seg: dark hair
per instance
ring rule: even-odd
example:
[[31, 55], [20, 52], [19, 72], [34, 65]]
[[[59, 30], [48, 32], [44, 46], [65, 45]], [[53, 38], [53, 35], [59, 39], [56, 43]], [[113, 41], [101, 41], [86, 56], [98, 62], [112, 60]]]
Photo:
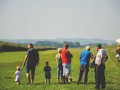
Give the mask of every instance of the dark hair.
[[46, 61], [46, 65], [48, 65], [48, 63], [50, 62]]
[[33, 47], [33, 44], [32, 43], [28, 44], [32, 47]]
[[64, 46], [67, 47], [68, 47], [68, 43], [64, 43]]

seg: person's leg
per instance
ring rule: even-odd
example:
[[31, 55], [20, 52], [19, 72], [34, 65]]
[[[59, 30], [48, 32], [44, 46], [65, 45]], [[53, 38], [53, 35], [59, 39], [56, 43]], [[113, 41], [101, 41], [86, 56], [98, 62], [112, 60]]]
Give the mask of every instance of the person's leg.
[[65, 80], [66, 70], [65, 66], [67, 65], [65, 64], [63, 64], [63, 79], [64, 85], [66, 83]]
[[48, 79], [49, 85], [50, 83], [50, 79]]
[[101, 84], [100, 77], [101, 79], [100, 74], [100, 66], [96, 65], [96, 84], [95, 88], [100, 89], [100, 82]]
[[104, 69], [105, 71], [105, 66], [106, 65], [102, 64], [101, 71], [101, 84], [102, 88], [105, 88], [106, 87], [105, 78]]
[[84, 84], [87, 84], [88, 78], [89, 66], [87, 64], [85, 67], [85, 75], [84, 80]]
[[83, 72], [84, 72], [84, 68], [83, 67], [85, 66], [81, 65], [79, 70], [78, 83], [79, 84], [82, 78]]
[[47, 83], [47, 79], [45, 79], [45, 83]]
[[35, 72], [36, 66], [32, 66], [31, 71], [31, 83], [32, 85], [34, 80], [35, 74]]
[[30, 84], [31, 82], [29, 72], [30, 72], [30, 68], [27, 64], [26, 69], [26, 75], [28, 82], [27, 84]]
[[58, 83], [60, 83], [60, 70], [58, 66], [57, 73], [58, 73], [57, 77], [58, 79]]

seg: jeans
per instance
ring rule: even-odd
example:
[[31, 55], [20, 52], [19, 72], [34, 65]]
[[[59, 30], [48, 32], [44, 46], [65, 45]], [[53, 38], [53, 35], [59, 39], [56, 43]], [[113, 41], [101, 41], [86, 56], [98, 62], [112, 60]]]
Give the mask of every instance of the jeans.
[[85, 71], [84, 83], [87, 83], [88, 79], [89, 66], [90, 65], [81, 65], [80, 68], [79, 72], [78, 81], [79, 83], [82, 79], [82, 76]]
[[104, 69], [105, 71], [105, 64], [101, 64], [99, 65], [100, 66], [96, 65], [95, 70], [95, 78], [96, 82], [95, 80], [96, 86], [96, 88], [100, 88], [100, 84], [104, 89], [106, 87], [105, 78]]

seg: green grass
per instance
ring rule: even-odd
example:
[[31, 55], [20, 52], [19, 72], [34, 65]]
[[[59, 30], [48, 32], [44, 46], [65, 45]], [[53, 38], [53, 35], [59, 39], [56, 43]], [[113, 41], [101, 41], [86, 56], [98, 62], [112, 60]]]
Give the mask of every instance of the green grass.
[[[55, 55], [57, 54], [57, 50], [41, 51], [39, 52], [40, 56], [40, 62], [36, 69], [36, 73], [35, 80], [33, 85], [26, 85], [27, 81], [25, 74], [25, 68], [23, 69], [21, 79], [21, 84], [20, 86], [16, 85], [15, 80], [14, 82], [14, 77], [12, 77], [16, 69], [16, 67], [17, 65], [22, 66], [23, 61], [26, 53], [25, 50], [23, 53], [22, 51], [18, 52], [0, 52], [0, 90], [75, 90], [73, 89], [80, 90], [94, 90], [95, 85], [94, 84], [94, 69], [91, 69], [90, 67], [88, 79], [88, 84], [86, 85], [82, 85], [84, 84], [77, 85], [76, 82], [78, 77], [79, 67], [79, 55], [83, 48], [79, 49], [70, 49], [70, 50], [74, 57], [72, 59], [72, 72], [73, 82], [70, 84], [57, 84], [57, 73], [56, 66]], [[106, 63], [106, 68], [105, 72], [107, 85], [106, 86], [106, 90], [119, 90], [120, 88], [120, 65], [115, 58], [115, 47], [106, 47], [106, 50], [109, 57], [109, 59]], [[49, 63], [52, 69], [51, 73], [52, 75], [51, 79], [51, 83], [50, 85], [46, 84], [44, 84], [44, 73], [43, 69], [46, 61], [49, 61]], [[97, 52], [96, 53], [95, 48], [90, 49], [95, 56]]]

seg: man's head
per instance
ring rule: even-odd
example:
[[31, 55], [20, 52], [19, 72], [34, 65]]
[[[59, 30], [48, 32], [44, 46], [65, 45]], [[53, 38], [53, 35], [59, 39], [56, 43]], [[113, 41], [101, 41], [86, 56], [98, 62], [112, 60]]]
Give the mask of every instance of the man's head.
[[30, 49], [33, 48], [33, 44], [29, 43], [31, 44], [28, 44], [28, 48]]
[[68, 43], [65, 43], [64, 46], [67, 50], [69, 46], [68, 47]]
[[86, 46], [86, 50], [90, 51], [90, 46]]
[[100, 43], [96, 43], [96, 49], [97, 51], [102, 48], [102, 45]]

